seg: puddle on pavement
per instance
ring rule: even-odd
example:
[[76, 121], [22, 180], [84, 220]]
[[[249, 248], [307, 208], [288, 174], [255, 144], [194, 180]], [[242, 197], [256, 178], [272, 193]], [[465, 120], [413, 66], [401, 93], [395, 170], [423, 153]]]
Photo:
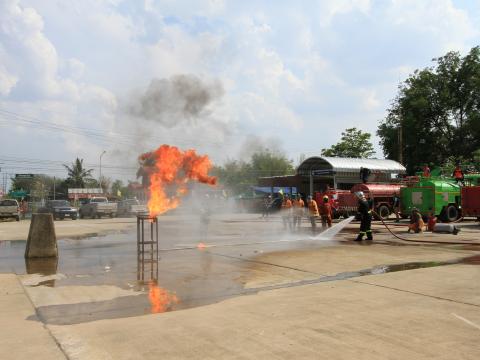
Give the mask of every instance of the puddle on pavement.
[[[110, 285], [121, 289], [135, 291], [135, 295], [120, 296], [109, 299], [94, 297], [88, 300], [75, 299], [75, 291], [63, 293], [67, 298], [66, 303], [36, 306], [37, 315], [44, 323], [64, 325], [106, 319], [135, 316], [178, 310], [214, 303], [236, 296], [252, 294], [262, 291], [311, 284], [328, 281], [343, 280], [360, 276], [446, 265], [457, 263], [480, 264], [480, 255], [450, 262], [428, 262], [381, 266], [355, 272], [342, 273], [332, 276], [325, 276], [310, 280], [297, 281], [285, 284], [246, 289], [240, 280], [248, 275], [257, 255], [273, 251], [296, 249], [316, 249], [320, 246], [330, 246], [326, 242], [321, 244], [317, 241], [267, 243], [255, 244], [256, 239], [246, 240], [242, 235], [234, 240], [242, 243], [241, 247], [217, 245], [217, 249], [222, 247], [222, 253], [216, 253], [212, 250], [195, 248], [173, 251], [161, 251], [158, 266], [158, 278], [142, 283], [138, 281], [137, 264], [136, 234], [131, 232], [110, 234], [81, 240], [67, 239], [58, 241], [59, 259], [47, 259], [23, 260], [26, 241], [0, 241], [0, 272], [14, 272], [28, 280], [28, 274], [42, 274], [46, 279], [38, 278], [35, 283], [25, 284], [27, 290], [31, 295], [36, 291], [43, 290], [47, 287], [70, 287]], [[174, 248], [180, 240], [160, 233], [161, 247]], [[222, 238], [218, 236], [217, 241], [223, 242]], [[341, 242], [344, 246], [350, 244]]]

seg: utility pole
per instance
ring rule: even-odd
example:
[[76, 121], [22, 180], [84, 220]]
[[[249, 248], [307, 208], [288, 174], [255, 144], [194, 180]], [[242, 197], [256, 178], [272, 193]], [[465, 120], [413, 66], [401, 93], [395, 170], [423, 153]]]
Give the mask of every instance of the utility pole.
[[103, 186], [101, 186], [102, 170], [102, 156], [106, 153], [105, 149], [101, 154], [100, 156], [99, 171], [99, 182], [101, 188]]
[[403, 165], [403, 131], [401, 123], [401, 121], [398, 128], [398, 159], [399, 163]]
[[56, 200], [56, 178], [54, 175], [53, 180], [54, 180], [53, 183], [53, 200]]

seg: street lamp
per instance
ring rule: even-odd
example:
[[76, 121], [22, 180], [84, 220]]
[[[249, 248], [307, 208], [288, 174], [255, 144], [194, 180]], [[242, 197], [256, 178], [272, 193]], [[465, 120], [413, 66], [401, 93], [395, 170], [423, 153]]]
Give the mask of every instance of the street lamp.
[[[101, 154], [100, 156], [100, 160], [99, 175], [99, 183], [101, 183], [102, 171], [102, 156], [106, 153], [105, 149]], [[101, 184], [100, 185], [101, 187]]]

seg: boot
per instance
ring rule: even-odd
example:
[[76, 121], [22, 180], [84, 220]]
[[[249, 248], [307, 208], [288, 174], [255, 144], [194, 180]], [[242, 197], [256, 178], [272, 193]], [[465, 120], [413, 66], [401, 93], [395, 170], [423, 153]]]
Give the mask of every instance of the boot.
[[362, 241], [363, 237], [363, 234], [358, 234], [357, 238], [353, 241]]

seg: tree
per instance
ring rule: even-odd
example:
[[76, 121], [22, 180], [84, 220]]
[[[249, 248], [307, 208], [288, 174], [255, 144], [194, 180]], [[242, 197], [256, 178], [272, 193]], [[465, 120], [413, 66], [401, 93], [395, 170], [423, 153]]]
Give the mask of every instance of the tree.
[[31, 197], [40, 199], [48, 197], [53, 199], [54, 190], [55, 186], [55, 196], [59, 198], [65, 198], [68, 196], [67, 191], [67, 187], [65, 183], [64, 179], [55, 178], [51, 176], [39, 174], [37, 174], [32, 178], [12, 178], [12, 190], [25, 190]]
[[123, 191], [122, 190], [124, 187], [124, 185], [122, 181], [117, 179], [118, 180], [113, 181], [112, 185], [111, 186], [111, 191], [113, 195], [117, 196], [120, 191], [121, 196], [123, 195]]
[[427, 163], [441, 165], [451, 156], [458, 160], [462, 158], [471, 159], [474, 152], [480, 148], [480, 47], [473, 47], [467, 56], [461, 57], [458, 52], [449, 52], [444, 56], [433, 60], [436, 66], [414, 71], [399, 87], [399, 92], [388, 110], [386, 118], [380, 123], [377, 131], [383, 151], [386, 157], [392, 159], [403, 160], [409, 173], [413, 173], [420, 164]]
[[278, 175], [288, 175], [294, 173], [294, 168], [291, 160], [288, 160], [281, 152], [272, 152], [266, 149], [263, 149], [252, 154], [251, 159], [247, 162], [243, 161], [231, 160], [227, 161], [223, 166], [217, 166], [212, 169], [212, 174], [218, 177], [220, 183], [234, 192], [238, 194], [247, 191], [251, 186], [256, 184], [259, 177], [273, 176]]
[[323, 156], [338, 157], [363, 158], [369, 158], [375, 153], [371, 141], [370, 142], [371, 134], [369, 133], [365, 133], [354, 127], [345, 130], [342, 134], [341, 140], [336, 144], [327, 149], [322, 149], [321, 153]]
[[70, 187], [77, 188], [84, 188], [87, 183], [92, 180], [91, 175], [93, 169], [84, 169], [83, 164], [83, 159], [76, 158], [76, 159], [71, 166], [65, 165], [63, 166], [67, 169], [68, 177], [66, 181]]

